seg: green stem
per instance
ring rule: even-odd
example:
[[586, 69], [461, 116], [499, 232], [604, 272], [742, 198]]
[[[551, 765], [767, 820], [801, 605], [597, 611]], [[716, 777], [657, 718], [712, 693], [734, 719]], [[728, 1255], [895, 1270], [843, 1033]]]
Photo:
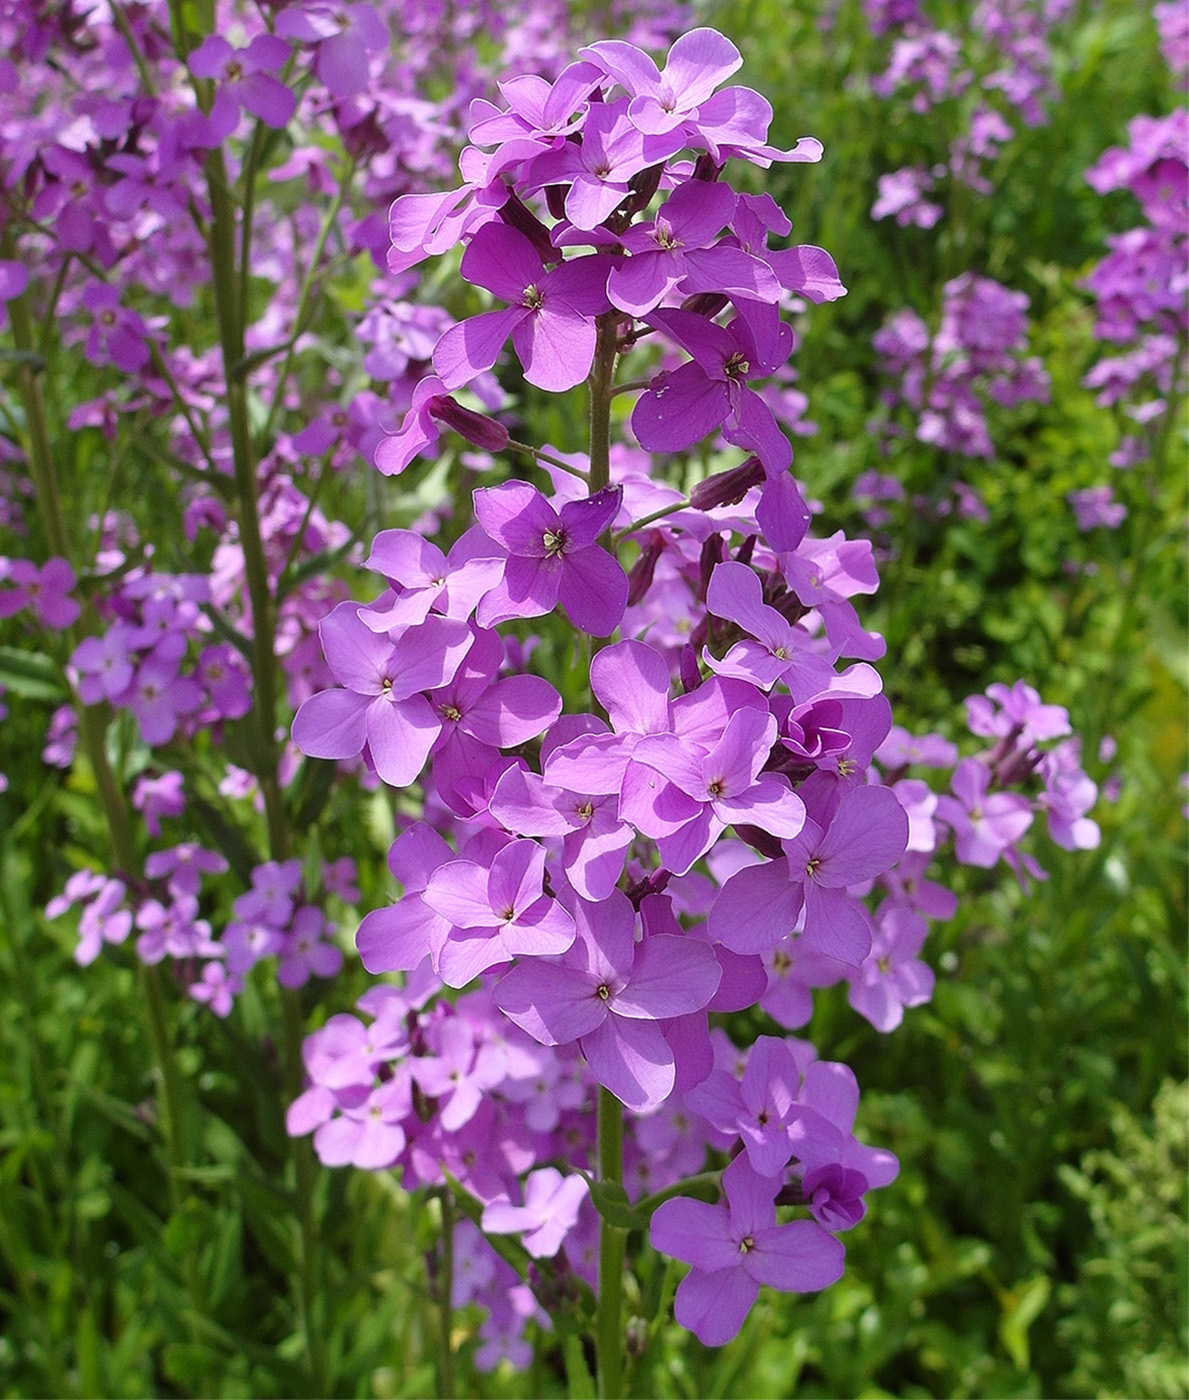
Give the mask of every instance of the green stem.
[[[598, 1296], [596, 1343], [598, 1395], [604, 1400], [622, 1395], [624, 1350], [623, 1305], [623, 1280], [626, 1251], [626, 1233], [601, 1218], [599, 1228]], [[589, 383], [590, 421], [590, 491], [592, 495], [610, 484], [610, 421], [617, 351], [619, 312], [613, 312], [598, 316], [595, 353]], [[603, 1182], [623, 1183], [623, 1107], [618, 1098], [601, 1086], [598, 1092], [598, 1173]], [[602, 542], [611, 549], [611, 534], [607, 531]]]
[[[289, 845], [286, 815], [279, 784], [276, 733], [277, 707], [274, 602], [261, 531], [257, 497], [258, 485], [247, 406], [247, 391], [243, 368], [245, 308], [239, 296], [246, 285], [236, 266], [236, 212], [228, 187], [222, 153], [218, 148], [207, 157], [207, 183], [212, 213], [210, 244], [216, 314], [224, 368], [231, 434], [239, 536], [252, 619], [253, 714], [256, 732], [252, 762], [264, 801], [270, 858], [284, 861]], [[316, 1168], [309, 1140], [290, 1138], [289, 1147], [294, 1166], [298, 1225], [297, 1310], [307, 1359], [311, 1394], [319, 1396], [329, 1392], [321, 1282], [323, 1260], [314, 1200]], [[291, 1101], [301, 1092], [303, 1081], [302, 1047], [304, 1020], [297, 991], [282, 988], [285, 1054], [284, 1075], [287, 1098]], [[250, 246], [245, 236], [239, 246], [246, 251]]]
[[[329, 1394], [327, 1363], [325, 1346], [326, 1320], [321, 1306], [325, 1295], [322, 1273], [323, 1255], [313, 1197], [317, 1170], [309, 1138], [289, 1138], [289, 1145], [295, 1167], [297, 1208], [300, 1234], [298, 1306], [310, 1372], [310, 1394], [317, 1397]], [[284, 987], [281, 992], [284, 1019], [286, 1098], [291, 1102], [303, 1089], [303, 1064], [301, 1052], [304, 1033], [304, 1021], [298, 992]]]
[[634, 522], [615, 533], [613, 540], [617, 543], [658, 520], [665, 518], [673, 514], [690, 508], [690, 502], [686, 499], [659, 509]]
[[438, 1394], [441, 1400], [453, 1400], [456, 1392], [453, 1347], [453, 1312], [452, 1301], [454, 1266], [453, 1236], [454, 1212], [452, 1195], [448, 1187], [440, 1192], [442, 1244], [442, 1261], [438, 1284], [439, 1319], [441, 1332], [438, 1365]]
[[596, 347], [589, 384], [590, 422], [590, 467], [589, 490], [593, 495], [610, 484], [610, 407], [615, 391], [614, 376], [617, 353], [617, 336], [620, 313], [612, 312], [597, 317]]
[[260, 526], [257, 495], [258, 489], [248, 413], [246, 383], [234, 369], [243, 361], [244, 335], [243, 310], [238, 298], [240, 283], [236, 266], [236, 212], [228, 187], [222, 151], [216, 148], [207, 158], [207, 183], [212, 215], [210, 245], [217, 326], [223, 359], [232, 448], [238, 524], [252, 623], [253, 713], [256, 731], [252, 763], [264, 800], [271, 857], [276, 860], [285, 859], [287, 835], [277, 773], [276, 718], [276, 669], [272, 594]]
[[270, 442], [296, 352], [297, 343], [301, 335], [311, 293], [319, 273], [321, 260], [330, 231], [334, 226], [356, 169], [355, 157], [350, 157], [347, 162], [334, 198], [324, 215], [310, 260], [300, 288], [291, 336], [261, 437], [262, 442], [266, 444]]
[[506, 445], [509, 449], [531, 456], [535, 460], [546, 462], [568, 473], [585, 482], [589, 479], [587, 473], [562, 460], [557, 457], [531, 445], [510, 438]]
[[[623, 1387], [624, 1332], [622, 1319], [623, 1299], [623, 1280], [627, 1232], [612, 1225], [605, 1219], [599, 1218], [598, 1310], [596, 1344], [598, 1393], [601, 1400], [619, 1400]], [[623, 1106], [608, 1089], [600, 1087], [598, 1094], [598, 1139], [599, 1177], [606, 1182], [623, 1183]]]

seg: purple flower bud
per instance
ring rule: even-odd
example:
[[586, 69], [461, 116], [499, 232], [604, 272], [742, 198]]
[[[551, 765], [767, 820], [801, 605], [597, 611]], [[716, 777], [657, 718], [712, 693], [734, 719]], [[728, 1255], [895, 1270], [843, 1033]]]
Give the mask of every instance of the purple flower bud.
[[690, 494], [690, 504], [695, 510], [706, 511], [740, 502], [751, 488], [762, 484], [765, 479], [765, 472], [758, 456], [753, 454], [737, 467], [715, 474], [698, 483]]
[[499, 452], [507, 446], [509, 435], [504, 425], [496, 420], [460, 405], [449, 394], [431, 398], [429, 409], [431, 415], [454, 430], [467, 441], [486, 451]]

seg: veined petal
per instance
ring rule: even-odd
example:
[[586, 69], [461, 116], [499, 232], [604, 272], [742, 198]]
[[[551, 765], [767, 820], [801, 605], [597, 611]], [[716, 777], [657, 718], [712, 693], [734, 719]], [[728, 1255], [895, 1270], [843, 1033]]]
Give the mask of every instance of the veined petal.
[[739, 1264], [739, 1250], [736, 1244], [734, 1267], [709, 1273], [694, 1268], [679, 1284], [674, 1299], [675, 1316], [680, 1325], [695, 1334], [704, 1345], [717, 1347], [731, 1341], [738, 1333], [759, 1293], [759, 1285]]
[[709, 926], [712, 937], [732, 951], [743, 953], [761, 952], [776, 947], [795, 927], [803, 902], [802, 886], [790, 880], [788, 861], [782, 858], [743, 869], [728, 879], [711, 910]]
[[302, 752], [311, 757], [338, 759], [354, 757], [361, 753], [367, 738], [367, 713], [371, 702], [368, 697], [344, 689], [332, 689], [316, 693], [303, 703], [293, 721], [292, 734], [294, 742]]
[[479, 314], [449, 328], [439, 340], [433, 354], [434, 368], [448, 391], [462, 387], [493, 367], [506, 340], [516, 326], [532, 313], [527, 307], [517, 306]]
[[594, 636], [609, 636], [621, 622], [627, 604], [628, 586], [627, 578], [617, 560], [599, 545], [565, 554], [558, 586], [558, 600], [575, 628]]
[[595, 978], [576, 969], [532, 958], [520, 962], [501, 979], [494, 991], [495, 1004], [513, 1021], [541, 1044], [556, 1045], [568, 1043], [594, 1031], [608, 1017], [607, 1004], [598, 996]]
[[512, 331], [513, 344], [529, 382], [550, 392], [563, 392], [583, 382], [589, 373], [595, 353], [596, 331], [594, 320], [586, 318], [560, 301], [552, 301], [520, 320]]
[[454, 860], [446, 863], [433, 872], [423, 893], [424, 900], [430, 907], [453, 926], [461, 928], [494, 928], [498, 921], [493, 913], [488, 896], [488, 873], [483, 866], [469, 860]]
[[675, 1081], [675, 1068], [672, 1052], [660, 1028], [654, 1022], [621, 1019], [612, 1014], [596, 1030], [580, 1038], [580, 1045], [595, 1079], [635, 1112], [645, 1112], [658, 1107], [671, 1094]]
[[691, 361], [676, 370], [653, 381], [656, 386], [643, 395], [636, 404], [631, 420], [632, 429], [643, 447], [650, 451], [667, 452], [683, 450], [707, 436], [722, 424], [731, 408], [726, 382], [709, 377], [696, 361]]
[[368, 746], [377, 773], [387, 785], [398, 788], [407, 786], [417, 778], [441, 729], [441, 723], [425, 696], [417, 695], [395, 702], [382, 695], [371, 702], [367, 712], [367, 728]]
[[615, 1014], [633, 1019], [665, 1019], [688, 1014], [707, 1005], [718, 986], [721, 970], [709, 944], [671, 934], [655, 934], [638, 945], [628, 985], [613, 998], [612, 1009]]

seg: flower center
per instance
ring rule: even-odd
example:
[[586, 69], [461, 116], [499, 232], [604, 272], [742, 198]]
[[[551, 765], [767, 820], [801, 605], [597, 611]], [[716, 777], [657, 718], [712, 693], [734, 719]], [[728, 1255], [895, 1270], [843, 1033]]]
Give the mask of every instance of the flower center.
[[739, 379], [747, 377], [750, 367], [749, 362], [741, 351], [737, 351], [725, 363], [724, 370], [728, 377]]
[[559, 528], [555, 531], [549, 530], [543, 533], [543, 544], [548, 557], [560, 556], [565, 550], [566, 538], [564, 531]]
[[743, 1238], [739, 1243], [739, 1252], [742, 1254], [748, 1254], [755, 1246], [754, 1238], [749, 1235]]
[[529, 284], [524, 289], [522, 295], [523, 304], [530, 309], [539, 310], [543, 305], [543, 296], [536, 284]]
[[461, 719], [461, 711], [454, 705], [448, 704], [441, 707], [441, 711], [445, 718], [456, 723]]
[[605, 1002], [609, 1000], [611, 995], [610, 987], [606, 983], [602, 983], [596, 988], [596, 993], [600, 1000]]

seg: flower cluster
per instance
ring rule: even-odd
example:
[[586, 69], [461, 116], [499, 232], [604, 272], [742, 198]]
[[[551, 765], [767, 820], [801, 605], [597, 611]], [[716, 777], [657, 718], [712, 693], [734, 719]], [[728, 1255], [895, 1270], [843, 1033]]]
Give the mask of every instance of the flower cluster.
[[[140, 961], [153, 966], [169, 958], [189, 996], [208, 1005], [219, 1017], [227, 1017], [249, 971], [264, 958], [275, 958], [280, 985], [299, 988], [312, 976], [332, 978], [342, 965], [342, 951], [328, 938], [332, 932], [320, 907], [304, 902], [301, 862], [267, 862], [251, 871], [249, 890], [233, 900], [233, 918], [216, 938], [209, 918], [200, 917], [203, 877], [223, 875], [230, 869], [224, 856], [189, 841], [153, 852], [146, 859], [143, 879], [113, 878], [87, 869], [76, 872], [46, 908], [47, 918], [58, 918], [77, 905], [81, 909], [75, 959], [81, 966], [93, 962], [105, 945], [125, 942], [134, 928], [140, 931], [134, 946]], [[352, 872], [336, 872], [332, 866], [324, 872], [323, 888], [358, 897], [351, 887]], [[171, 816], [180, 814], [180, 805], [171, 809]]]
[[[455, 1131], [502, 1102], [508, 1072], [434, 993], [481, 984], [458, 1004], [483, 1007], [485, 1043], [538, 1047], [533, 1062], [572, 1065], [644, 1120], [705, 1117], [718, 1151], [741, 1141], [749, 1159], [725, 1178], [724, 1230], [754, 1231], [757, 1257], [729, 1281], [688, 1252], [684, 1206], [670, 1204], [653, 1240], [696, 1266], [678, 1298], [678, 1318], [716, 1344], [736, 1332], [761, 1283], [802, 1291], [826, 1286], [842, 1268], [836, 1233], [861, 1217], [864, 1192], [891, 1179], [895, 1161], [853, 1144], [854, 1076], [835, 1065], [818, 1091], [811, 1048], [767, 1036], [742, 1054], [709, 1028], [709, 1014], [760, 1004], [768, 983], [764, 957], [787, 945], [856, 970], [871, 953], [876, 930], [861, 893], [905, 852], [910, 823], [894, 793], [867, 776], [891, 717], [870, 660], [883, 654], [883, 640], [862, 628], [850, 599], [877, 586], [868, 544], [808, 535], [809, 512], [789, 471], [793, 450], [758, 382], [781, 372], [795, 341], [779, 310], [789, 293], [816, 303], [844, 294], [831, 257], [815, 246], [770, 247], [790, 226], [770, 197], [736, 194], [722, 174], [730, 156], [758, 165], [818, 159], [821, 146], [808, 137], [786, 152], [767, 144], [771, 108], [757, 92], [724, 84], [741, 63], [736, 48], [712, 30], [693, 30], [674, 44], [663, 69], [630, 43], [593, 43], [556, 78], [506, 81], [504, 107], [475, 103], [461, 187], [441, 196], [404, 195], [391, 208], [393, 273], [463, 242], [462, 277], [503, 303], [443, 329], [402, 425], [376, 447], [378, 469], [399, 473], [450, 429], [487, 452], [528, 451], [550, 469], [552, 494], [515, 477], [473, 492], [475, 522], [446, 552], [406, 530], [380, 533], [367, 563], [388, 585], [370, 605], [342, 604], [321, 625], [323, 648], [339, 687], [314, 694], [298, 711], [293, 738], [306, 754], [357, 763], [391, 788], [419, 786], [427, 818], [400, 833], [388, 857], [400, 897], [362, 919], [356, 942], [370, 972], [405, 971], [419, 992], [417, 1025], [442, 1026], [415, 1043], [409, 1018], [390, 1073], [363, 1059], [351, 1083], [318, 1072], [294, 1122], [324, 1154], [378, 1152], [413, 1184], [427, 1179], [417, 1148], [436, 1118], [413, 1108], [417, 1091], [440, 1098], [441, 1125]], [[504, 424], [458, 398], [499, 366], [508, 339], [526, 383], [557, 394], [592, 381], [592, 453], [578, 458], [512, 444]], [[589, 662], [590, 710], [564, 713], [560, 693], [524, 668], [524, 626], [558, 611], [573, 631], [608, 640]], [[558, 1151], [518, 1137], [522, 1152], [485, 1186], [495, 1158], [459, 1165], [456, 1175], [479, 1200], [510, 1203], [492, 1218], [532, 1239], [542, 1217], [530, 1186], [518, 1207], [516, 1179]], [[747, 455], [687, 497], [653, 476], [655, 458], [683, 454], [712, 435]], [[642, 375], [629, 427], [645, 453], [611, 453], [605, 434], [620, 357]], [[741, 1305], [710, 1317], [703, 1301], [724, 1283]], [[799, 1201], [810, 1219], [777, 1226], [775, 1208]], [[457, 1150], [431, 1135], [439, 1159]], [[634, 550], [630, 578], [617, 555]]]
[[1083, 283], [1096, 300], [1098, 337], [1120, 347], [1120, 353], [1101, 357], [1082, 382], [1096, 391], [1096, 401], [1103, 406], [1120, 405], [1125, 425], [1122, 439], [1109, 461], [1120, 469], [1134, 466], [1151, 455], [1153, 435], [1167, 414], [1169, 397], [1184, 387], [1189, 316], [1186, 310], [1189, 203], [1189, 109], [1181, 107], [1165, 118], [1136, 117], [1129, 125], [1129, 145], [1109, 149], [1086, 173], [1087, 180], [1099, 194], [1125, 188], [1139, 201], [1145, 223], [1108, 239], [1109, 251]]
[[916, 4], [879, 2], [865, 5], [866, 20], [874, 35], [894, 34], [886, 70], [872, 78], [872, 90], [883, 99], [907, 97], [912, 112], [931, 115], [942, 131], [951, 133], [945, 158], [928, 165], [909, 165], [880, 176], [872, 218], [894, 217], [901, 226], [933, 227], [943, 216], [946, 185], [954, 182], [985, 196], [992, 190], [987, 171], [1015, 134], [1015, 122], [1034, 128], [1047, 120], [1046, 103], [1052, 98], [1050, 32], [1071, 10], [1070, 0], [981, 0], [972, 8], [968, 26], [959, 33], [933, 27]]
[[995, 453], [987, 419], [987, 399], [1008, 409], [1027, 401], [1046, 402], [1050, 396], [1049, 379], [1038, 358], [1026, 354], [1028, 339], [1027, 296], [971, 272], [944, 284], [940, 325], [934, 334], [918, 314], [908, 309], [895, 313], [874, 337], [873, 344], [884, 360], [885, 370], [898, 381], [882, 395], [890, 410], [904, 403], [914, 414], [914, 438], [960, 456], [989, 458]]

